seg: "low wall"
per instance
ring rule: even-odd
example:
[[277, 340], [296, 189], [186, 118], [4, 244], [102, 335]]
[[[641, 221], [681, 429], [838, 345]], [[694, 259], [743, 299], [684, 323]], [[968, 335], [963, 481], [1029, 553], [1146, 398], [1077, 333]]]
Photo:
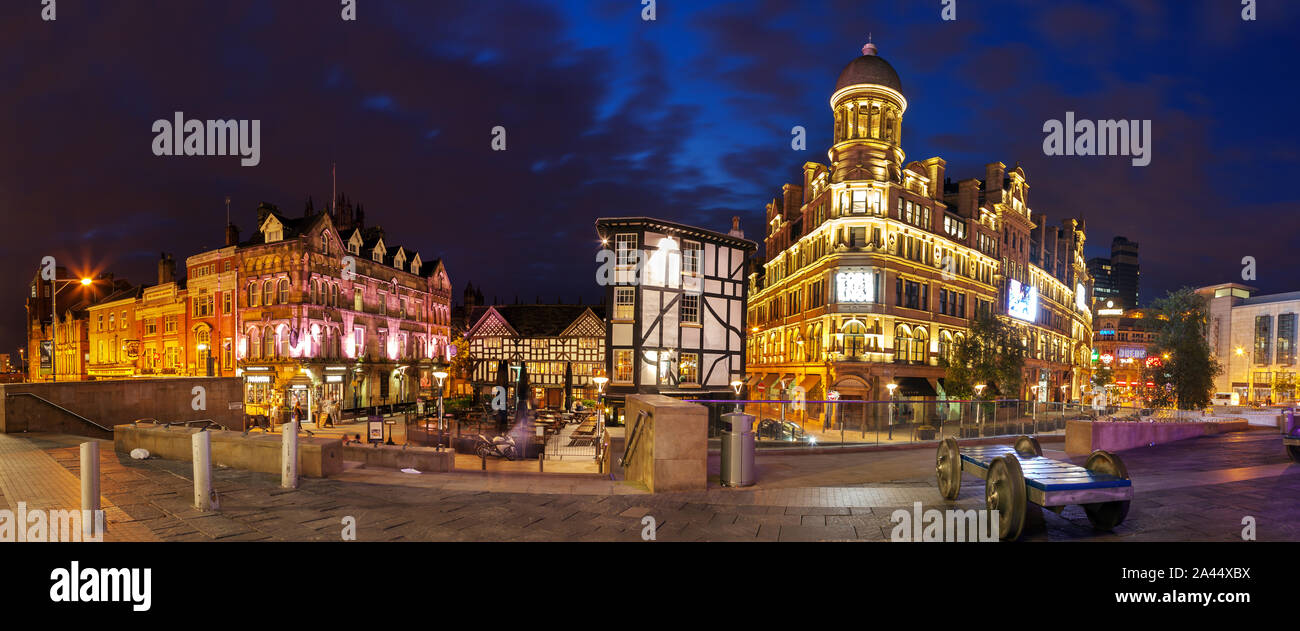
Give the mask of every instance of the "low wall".
[[[211, 455], [213, 464], [237, 469], [276, 474], [281, 474], [282, 436], [277, 434], [252, 434], [245, 436], [240, 432], [215, 430], [211, 433]], [[166, 428], [160, 425], [142, 423], [137, 426], [127, 424], [114, 427], [114, 449], [125, 454], [136, 448], [146, 449], [151, 455], [171, 460], [192, 461], [192, 435], [200, 430], [196, 428], [176, 427]], [[307, 477], [326, 477], [342, 472], [342, 447], [341, 440], [298, 436], [298, 474]]]
[[[243, 429], [243, 388], [241, 379], [230, 377], [179, 377], [169, 378], [10, 384], [0, 384], [0, 392], [4, 395], [0, 413], [0, 433], [31, 432], [63, 433], [103, 438], [113, 438], [112, 427], [141, 418], [156, 418], [163, 422], [211, 420], [229, 429]], [[49, 404], [52, 403], [92, 421], [105, 429], [89, 424]], [[201, 396], [195, 392], [195, 387], [202, 387]], [[195, 410], [195, 404], [200, 402], [203, 409]]]
[[455, 452], [450, 450], [439, 451], [435, 448], [423, 447], [409, 447], [381, 445], [347, 445], [342, 447], [342, 458], [347, 461], [361, 462], [368, 466], [383, 467], [396, 469], [411, 468], [424, 472], [448, 472], [454, 468]]
[[1186, 422], [1135, 422], [1113, 421], [1066, 421], [1065, 452], [1070, 455], [1086, 455], [1097, 449], [1118, 451], [1155, 444], [1161, 444], [1190, 438], [1227, 432], [1249, 430], [1249, 425], [1245, 419], [1224, 419], [1208, 421]]
[[[625, 431], [627, 445], [634, 450], [629, 462], [623, 466], [624, 479], [641, 481], [650, 492], [701, 490], [707, 489], [707, 450], [708, 410], [703, 406], [660, 395], [633, 395], [627, 397], [626, 409], [627, 427]], [[651, 412], [639, 429], [633, 427], [642, 409]]]

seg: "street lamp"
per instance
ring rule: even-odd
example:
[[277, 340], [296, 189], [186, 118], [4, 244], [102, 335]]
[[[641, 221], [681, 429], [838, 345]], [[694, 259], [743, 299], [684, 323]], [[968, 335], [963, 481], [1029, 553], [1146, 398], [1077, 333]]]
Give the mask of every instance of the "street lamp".
[[1032, 409], [1032, 415], [1036, 423], [1036, 410], [1038, 399], [1038, 392], [1040, 385], [1036, 384], [1030, 387], [1033, 394]]
[[[976, 398], [978, 399], [982, 397], [982, 393], [986, 387], [986, 384], [978, 384], [973, 387], [976, 389]], [[977, 426], [981, 425], [981, 408], [977, 401], [976, 403], [976, 418]]]
[[894, 409], [893, 399], [895, 391], [898, 386], [894, 381], [886, 385], [889, 395], [890, 400], [888, 404], [888, 440], [892, 440], [892, 432]]
[[[443, 385], [444, 381], [449, 374], [441, 369], [432, 373], [438, 382], [438, 423], [440, 431], [445, 434], [443, 414]], [[438, 444], [439, 451], [441, 449], [441, 440]], [[450, 448], [450, 439], [447, 444]]]
[[741, 395], [741, 389], [745, 383], [738, 378], [733, 378], [730, 385], [735, 393], [736, 399], [737, 400], [735, 412], [742, 412], [741, 403], [739, 403]]
[[90, 286], [94, 281], [90, 278], [85, 277], [78, 279], [51, 279], [51, 314], [52, 318], [51, 325], [51, 382], [57, 382], [57, 356], [56, 352], [57, 344], [57, 317], [56, 298], [59, 287], [69, 284], [75, 283], [79, 283], [83, 286]]
[[609, 377], [602, 375], [592, 376], [591, 380], [598, 386], [598, 397], [597, 402], [598, 406], [598, 433], [603, 432], [604, 420], [604, 413], [603, 390], [604, 385], [609, 381]]

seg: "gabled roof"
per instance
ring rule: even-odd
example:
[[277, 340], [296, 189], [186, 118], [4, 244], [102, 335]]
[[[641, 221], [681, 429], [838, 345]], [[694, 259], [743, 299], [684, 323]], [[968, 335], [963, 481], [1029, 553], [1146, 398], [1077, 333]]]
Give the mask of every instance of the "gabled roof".
[[590, 311], [595, 318], [602, 320], [604, 314], [595, 312], [598, 307], [582, 305], [548, 304], [519, 304], [517, 305], [499, 305], [491, 307], [471, 326], [466, 336], [470, 337], [476, 334], [483, 324], [493, 319], [494, 313], [514, 333], [520, 337], [561, 337]]

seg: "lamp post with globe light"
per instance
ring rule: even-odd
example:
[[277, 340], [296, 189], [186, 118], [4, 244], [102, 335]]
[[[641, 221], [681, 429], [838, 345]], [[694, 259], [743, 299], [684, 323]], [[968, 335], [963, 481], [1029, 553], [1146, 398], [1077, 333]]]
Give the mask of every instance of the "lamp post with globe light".
[[[449, 374], [443, 370], [439, 370], [432, 373], [437, 380], [438, 384], [438, 425], [441, 433], [446, 434], [444, 426], [443, 389], [444, 381]], [[438, 445], [439, 451], [443, 447], [440, 439]], [[450, 439], [447, 444], [450, 448]]]
[[[984, 390], [986, 388], [986, 384], [978, 384], [973, 387], [976, 389], [976, 397], [977, 399], [981, 398]], [[981, 407], [978, 401], [975, 403], [976, 407], [976, 417], [977, 429], [981, 424]]]
[[609, 381], [609, 377], [602, 375], [598, 375], [591, 378], [592, 382], [596, 383], [598, 389], [597, 406], [598, 415], [597, 434], [602, 433], [604, 428], [604, 413], [603, 390], [604, 385]]
[[889, 393], [888, 412], [888, 440], [892, 440], [892, 427], [894, 423], [893, 417], [894, 415], [894, 395], [897, 387], [898, 387], [896, 383], [892, 382], [886, 385]]

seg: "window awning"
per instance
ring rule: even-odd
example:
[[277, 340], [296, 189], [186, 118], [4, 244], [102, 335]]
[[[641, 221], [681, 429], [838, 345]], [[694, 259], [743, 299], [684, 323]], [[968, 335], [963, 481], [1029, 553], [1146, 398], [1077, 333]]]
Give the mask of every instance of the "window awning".
[[821, 375], [808, 375], [798, 384], [807, 392], [812, 392], [816, 386], [820, 383]]
[[920, 377], [899, 377], [894, 380], [899, 386], [896, 392], [897, 396], [906, 396], [937, 397], [937, 393], [930, 383], [928, 379]]

